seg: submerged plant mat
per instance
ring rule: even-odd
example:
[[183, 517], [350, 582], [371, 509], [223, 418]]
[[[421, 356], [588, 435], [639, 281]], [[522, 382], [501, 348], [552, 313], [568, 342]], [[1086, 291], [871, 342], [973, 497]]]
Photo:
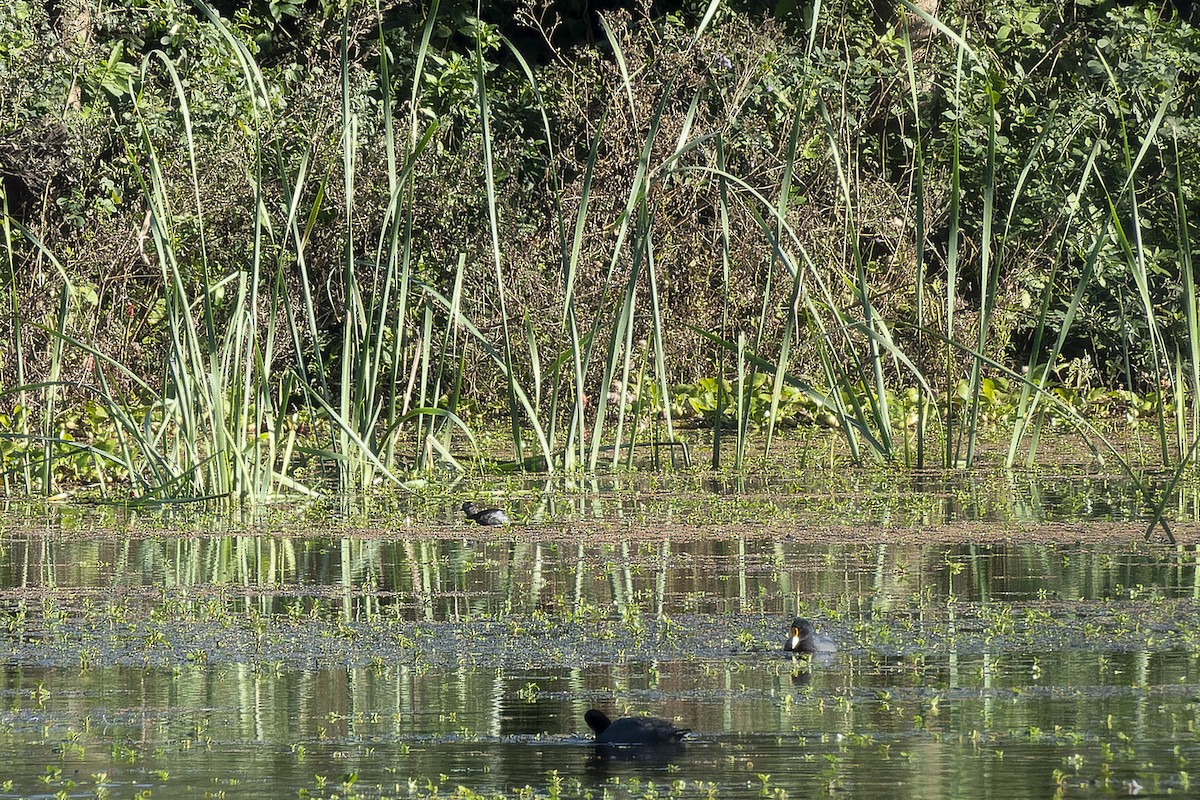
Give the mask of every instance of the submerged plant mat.
[[[453, 537], [417, 526], [394, 530], [351, 528], [328, 532], [329, 536], [362, 539], [410, 539], [415, 540], [452, 538], [465, 541], [485, 541], [604, 544], [707, 541], [718, 540], [773, 540], [828, 544], [991, 543], [1046, 543], [1101, 542], [1117, 543], [1143, 540], [1146, 526], [1141, 523], [1105, 522], [1039, 524], [976, 522], [956, 522], [913, 526], [788, 523], [746, 526], [738, 523], [704, 525], [690, 524], [628, 524], [582, 521], [577, 523], [499, 531], [485, 528], [457, 531]], [[1194, 524], [1173, 529], [1180, 545], [1200, 542], [1200, 525]]]
[[[782, 652], [781, 619], [757, 614], [734, 616], [682, 614], [665, 621], [631, 621], [602, 616], [573, 620], [517, 615], [507, 618], [417, 623], [385, 618], [352, 621], [213, 613], [212, 604], [233, 599], [221, 593], [202, 593], [205, 607], [114, 620], [109, 609], [72, 614], [64, 621], [25, 620], [0, 645], [0, 661], [8, 665], [86, 669], [101, 666], [161, 667], [248, 664], [267, 669], [310, 669], [388, 667], [562, 668], [576, 665], [709, 661], [786, 662], [790, 656]], [[1009, 611], [999, 615], [987, 604], [964, 603], [951, 610], [907, 607], [869, 619], [826, 620], [822, 625], [843, 643], [842, 657], [854, 660], [900, 657], [937, 661], [953, 656], [1077, 652], [1153, 652], [1195, 650], [1200, 641], [1200, 604], [1193, 600], [1127, 600], [1117, 605], [1064, 601], [1006, 604]]]
[[[1010, 543], [1015, 544], [1098, 543], [1145, 542], [1146, 524], [1142, 522], [1107, 521], [1035, 523], [1012, 521], [958, 521], [916, 524], [870, 523], [821, 523], [799, 520], [790, 522], [760, 523], [733, 522], [704, 524], [685, 522], [646, 522], [579, 519], [575, 521], [497, 527], [416, 523], [346, 525], [287, 530], [265, 529], [175, 531], [140, 525], [121, 532], [98, 528], [78, 528], [66, 533], [48, 534], [50, 539], [126, 542], [154, 539], [193, 539], [264, 536], [279, 539], [342, 539], [392, 541], [439, 541], [617, 545], [627, 543], [779, 540], [783, 542], [837, 544], [925, 544]], [[1176, 524], [1172, 526], [1179, 547], [1200, 543], [1200, 523]], [[1157, 530], [1148, 544], [1166, 546]], [[0, 543], [15, 532], [0, 530]]]

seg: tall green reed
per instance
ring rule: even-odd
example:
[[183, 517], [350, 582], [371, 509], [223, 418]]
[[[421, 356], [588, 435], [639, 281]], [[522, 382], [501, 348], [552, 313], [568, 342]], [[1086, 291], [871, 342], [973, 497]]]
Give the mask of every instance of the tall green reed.
[[[451, 287], [430, 286], [413, 275], [414, 168], [435, 134], [437, 123], [420, 123], [422, 73], [439, 7], [430, 8], [411, 80], [407, 131], [394, 131], [388, 58], [379, 61], [389, 199], [373, 249], [360, 245], [359, 164], [361, 122], [351, 106], [348, 23], [341, 30], [340, 174], [315, 180], [311, 175], [312, 147], [293, 160], [278, 145], [255, 150], [253, 243], [247, 263], [234, 269], [210, 252], [186, 93], [169, 59], [155, 52], [143, 64], [142, 81], [153, 64], [169, 77], [188, 151], [189, 197], [182, 205], [164, 176], [153, 131], [132, 88], [139, 137], [128, 144], [151, 215], [150, 232], [166, 291], [166, 359], [159, 393], [100, 357], [96, 372], [120, 426], [123, 452], [146, 496], [165, 498], [225, 497], [262, 503], [286, 492], [314, 492], [291, 475], [294, 459], [303, 456], [333, 464], [341, 488], [350, 491], [403, 478], [403, 466], [456, 465], [453, 436], [475, 437], [456, 412], [468, 346], [481, 349], [501, 372], [516, 466], [589, 468], [629, 462], [642, 434], [623, 400], [633, 387], [661, 397], [667, 441], [675, 441], [665, 340], [668, 327], [660, 287], [656, 193], [667, 176], [686, 174], [716, 187], [722, 272], [726, 287], [738, 277], [730, 255], [731, 204], [744, 203], [771, 253], [764, 300], [752, 338], [723, 305], [720, 331], [699, 331], [715, 348], [720, 387], [713, 427], [713, 466], [719, 466], [725, 404], [736, 408], [735, 468], [746, 465], [753, 372], [771, 375], [766, 447], [770, 447], [783, 386], [798, 387], [836, 420], [854, 460], [897, 458], [890, 382], [896, 375], [919, 386], [919, 404], [938, 395], [918, 358], [902, 350], [873, 301], [877, 293], [858, 243], [857, 170], [844, 119], [826, 104], [818, 104], [846, 223], [849, 265], [836, 279], [853, 290], [848, 308], [788, 223], [805, 95], [797, 105], [778, 193], [765, 193], [728, 171], [720, 135], [693, 132], [701, 95], [693, 95], [673, 149], [659, 141], [678, 76], [668, 76], [641, 129], [637, 162], [607, 259], [602, 302], [591, 321], [581, 317], [575, 293], [592, 216], [592, 182], [608, 118], [596, 127], [575, 212], [566, 213], [559, 173], [552, 173], [564, 301], [558, 323], [568, 346], [548, 353], [531, 319], [511, 317], [494, 163], [496, 146], [480, 34], [476, 37], [475, 83], [490, 243], [488, 258], [499, 304], [501, 341], [484, 334], [463, 312], [465, 257], [460, 258]], [[980, 166], [962, 160], [968, 104], [963, 95], [969, 72], [991, 68], [960, 34], [908, 4], [955, 46], [944, 317], [940, 331], [926, 323], [925, 244], [926, 176], [940, 165], [926, 164], [912, 44], [904, 37], [910, 99], [917, 127], [913, 152], [916, 259], [916, 340], [938, 342], [945, 372], [941, 450], [945, 466], [975, 463], [984, 372], [1012, 373], [987, 355], [1008, 231], [1043, 143], [1033, 143], [1015, 187], [999, 187], [996, 167], [999, 118], [991, 91], [979, 116], [987, 138], [982, 173], [978, 327], [968, 345], [956, 335], [957, 292], [963, 258], [963, 175]], [[1010, 465], [1028, 433], [1033, 460], [1044, 407], [1061, 405], [1048, 390], [1048, 380], [1101, 253], [1098, 236], [1054, 346], [1040, 354], [1052, 294], [1044, 296], [1028, 375], [1018, 376], [1023, 391], [1009, 446]], [[307, 268], [307, 245], [329, 202], [341, 193], [341, 256], [334, 291], [346, 301], [338, 324], [336, 369], [321, 357], [316, 291]], [[1126, 138], [1127, 181], [1109, 192], [1109, 231], [1120, 240], [1150, 330], [1161, 327], [1151, 303], [1145, 248], [1136, 234], [1140, 203], [1133, 179], [1167, 109], [1166, 101], [1134, 156]], [[215, 10], [200, 4], [244, 72], [253, 114], [270, 114], [265, 82], [253, 57]], [[776, 267], [791, 281], [783, 334], [774, 353], [764, 333]], [[291, 395], [298, 395], [326, 434], [316, 446], [300, 447], [283, 407]], [[1162, 370], [1159, 381], [1177, 386], [1176, 408], [1185, 408], [1184, 357], [1170, 358], [1160, 336], [1149, 344]], [[620, 39], [604, 21], [631, 121], [643, 116]], [[792, 345], [803, 337], [815, 345], [818, 378], [791, 375]], [[534, 74], [515, 47], [507, 43], [538, 98], [550, 164], [555, 165], [552, 130]], [[1195, 291], [1188, 275], [1191, 393], [1198, 385]], [[970, 361], [966, 412], [954, 411], [957, 364]], [[921, 466], [932, 429], [923, 410], [917, 415], [916, 464]], [[63, 346], [89, 347], [71, 338], [60, 320], [52, 363], [57, 370]], [[1174, 438], [1183, 466], [1196, 450], [1181, 427]], [[1096, 179], [1095, 149], [1079, 179], [1077, 197]], [[174, 221], [185, 212], [197, 221], [195, 239], [187, 240]], [[525, 384], [514, 363], [521, 338], [531, 374]], [[109, 376], [118, 372], [137, 398], [118, 397]], [[687, 160], [709, 144], [716, 160], [699, 166]], [[689, 46], [694, 46], [718, 8], [712, 1]], [[1178, 237], [1189, 259], [1187, 219], [1180, 211]], [[285, 219], [273, 218], [272, 191], [282, 195]], [[809, 41], [811, 55], [821, 9], [814, 3]], [[1006, 217], [994, 206], [1002, 188], [1011, 198]], [[525, 458], [526, 430], [533, 433], [537, 455]], [[725, 397], [726, 364], [732, 364], [733, 397]], [[1176, 174], [1178, 205], [1185, 206], [1182, 178]], [[285, 347], [295, 366], [279, 368]], [[617, 401], [610, 407], [602, 396], [611, 386]], [[1160, 427], [1161, 450], [1167, 459], [1166, 432]]]
[[[4, 185], [0, 182], [0, 233], [3, 237], [10, 311], [11, 341], [10, 353], [15, 360], [16, 380], [17, 386], [12, 391], [16, 405], [11, 417], [12, 429], [0, 435], [13, 443], [5, 450], [13, 453], [20, 444], [30, 441], [31, 434], [28, 411], [30, 400], [26, 389], [25, 350], [23, 341], [24, 319], [17, 277], [14, 226], [9, 213], [8, 194]], [[21, 481], [20, 489], [27, 494], [32, 494], [35, 488], [31, 462], [26, 458], [21, 460], [17, 475]], [[9, 472], [5, 470], [4, 479], [8, 489]]]
[[[403, 337], [389, 353], [382, 344], [387, 335], [404, 327], [408, 274], [397, 277], [395, 235], [376, 262], [371, 296], [365, 298], [358, 286], [353, 221], [357, 121], [344, 103], [341, 129], [345, 223], [341, 288], [347, 298], [339, 374], [330, 374], [321, 359], [305, 357], [319, 340], [312, 284], [305, 273], [304, 249], [329, 188], [322, 182], [311, 207], [304, 209], [309, 153], [305, 153], [292, 180], [282, 153], [256, 144], [252, 221], [253, 241], [248, 262], [220, 275], [230, 264], [212, 259], [206, 231], [197, 155], [186, 92], [171, 60], [157, 50], [142, 61], [141, 86], [153, 63], [169, 78], [188, 156], [190, 208], [177, 209], [139, 93], [131, 87], [138, 138], [126, 144], [149, 211], [149, 233], [156, 259], [163, 272], [166, 353], [160, 394], [137, 380], [138, 400], [110, 395], [106, 399], [147, 499], [222, 499], [254, 503], [266, 502], [283, 493], [314, 493], [289, 473], [300, 448], [284, 409], [293, 391], [299, 391], [315, 414], [329, 420], [330, 447], [307, 450], [306, 456], [333, 460], [340, 485], [348, 489], [370, 486], [376, 473], [397, 481], [390, 467], [398, 418], [419, 419], [440, 414], [398, 407], [394, 376]], [[271, 256], [275, 226], [269, 215], [269, 184], [263, 168], [268, 155], [274, 155], [286, 203], [285, 241], [294, 245], [294, 262], [301, 275], [301, 304], [291, 303], [287, 259]], [[215, 11], [199, 3], [211, 23], [219, 30], [244, 74], [251, 118], [270, 113], [265, 83], [252, 56]], [[414, 159], [429, 138], [410, 140], [409, 161], [391, 171], [393, 211]], [[289, 339], [297, 364], [294, 373], [280, 374], [276, 368], [280, 338]], [[174, 223], [182, 213], [195, 220], [195, 239], [185, 240]], [[342, 87], [347, 90], [347, 61], [343, 34]], [[146, 410], [137, 419], [126, 410], [140, 406]], [[392, 298], [394, 289], [403, 298], [398, 311]]]
[[[1183, 282], [1183, 298], [1187, 335], [1186, 362], [1188, 366], [1186, 380], [1181, 380], [1180, 384], [1186, 387], [1184, 391], [1192, 398], [1191, 409], [1191, 422], [1192, 430], [1200, 440], [1200, 402], [1195, 402], [1200, 396], [1200, 322], [1197, 305], [1200, 300], [1197, 296], [1193, 267], [1191, 240], [1192, 234], [1189, 223], [1178, 132], [1173, 130], [1171, 151], [1174, 183], [1174, 206], [1176, 225], [1175, 237]], [[1186, 417], [1180, 412], [1176, 417], [1179, 428], [1180, 450], [1189, 437], [1186, 432]]]
[[[1168, 539], [1174, 537], [1161, 513], [1171, 487], [1159, 494], [1135, 470], [1119, 450], [1089, 422], [1047, 390], [1052, 366], [1056, 364], [1110, 236], [1114, 237], [1126, 258], [1150, 335], [1149, 348], [1162, 386], [1170, 380], [1162, 366], [1169, 362], [1150, 294], [1150, 284], [1141, 239], [1135, 176], [1139, 164], [1157, 138], [1159, 126], [1174, 97], [1164, 97], [1134, 156], [1123, 117], [1120, 123], [1126, 176], [1120, 189], [1112, 193], [1104, 184], [1096, 164], [1101, 144], [1096, 141], [1081, 172], [1058, 250], [1061, 255], [1068, 237], [1073, 236], [1079, 209], [1078, 198], [1084, 197], [1089, 184], [1096, 183], [1106, 197], [1110, 220], [1093, 233], [1093, 242], [1084, 264], [1084, 269], [1058, 326], [1058, 338], [1045, 355], [1041, 345], [1055, 294], [1049, 288], [1043, 296], [1035, 326], [1030, 362], [1021, 376], [985, 356], [1003, 261], [1004, 245], [1028, 180], [1039, 161], [1058, 106], [1054, 106], [1037, 140], [1032, 144], [1015, 185], [1007, 189], [1011, 199], [999, 241], [995, 240], [996, 140], [999, 117], [990, 86], [992, 67], [965, 42], [965, 30], [958, 34], [907, 1], [904, 8], [919, 16], [957, 46], [958, 56], [953, 97], [956, 107], [960, 108], [965, 57], [988, 77], [984, 124], [987, 135], [983, 187], [980, 252], [980, 311], [976, 342], [968, 348], [955, 340], [953, 317], [959, 243], [958, 237], [962, 163], [960, 159], [961, 113], [955, 113], [950, 174], [949, 238], [946, 281], [947, 285], [946, 324], [943, 334], [920, 329], [945, 342], [948, 393], [952, 384], [954, 353], [967, 352], [973, 361], [969, 385], [970, 413], [964, 421], [948, 415], [945, 421], [945, 465], [972, 464], [975, 460], [982, 370], [985, 365], [1020, 381], [1022, 391], [1009, 442], [1007, 464], [1014, 463], [1023, 435], [1031, 431], [1027, 462], [1033, 464], [1041, 431], [1041, 407], [1053, 406], [1092, 441], [1101, 443], [1135, 484], [1153, 511], [1150, 530], [1160, 523]], [[1170, 463], [1162, 414], [1158, 415], [1162, 463]], [[1126, 198], [1131, 217], [1127, 222], [1121, 218], [1116, 197]], [[957, 443], [965, 436], [965, 455], [960, 463]], [[1135, 232], [1132, 244], [1124, 233], [1126, 228]], [[1109, 69], [1110, 84], [1118, 91], [1116, 80]], [[1195, 451], [1194, 446], [1182, 460], [1185, 465]], [[951, 397], [947, 394], [946, 409], [952, 408]], [[1045, 283], [1054, 286], [1053, 275]], [[910, 81], [916, 76], [910, 66]]]
[[498, 217], [490, 115], [485, 78], [486, 74], [481, 33], [476, 33], [476, 91], [480, 121], [492, 264], [495, 274], [502, 335], [501, 351], [503, 356], [501, 366], [506, 382], [508, 410], [513, 444], [518, 462], [524, 462], [522, 431], [520, 425], [523, 410], [526, 419], [532, 427], [547, 469], [553, 469], [553, 459], [544, 430], [524, 390], [517, 382], [513, 366], [510, 326], [507, 308], [506, 293]]
[[[637, 170], [624, 204], [602, 289], [604, 296], [616, 298], [612, 316], [599, 313], [585, 326], [578, 317], [575, 293], [588, 225], [592, 182], [606, 121], [602, 118], [590, 146], [580, 198], [573, 218], [568, 219], [561, 196], [561, 181], [556, 173], [552, 179], [564, 290], [560, 324], [568, 339], [568, 349], [550, 362], [549, 381], [543, 381], [532, 326], [526, 326], [526, 339], [533, 371], [535, 399], [546, 389], [551, 392], [549, 418], [543, 423], [513, 373], [506, 308], [502, 250], [499, 242], [491, 152], [493, 145], [487, 110], [485, 79], [481, 69], [478, 79], [493, 264], [501, 309], [504, 355], [500, 365], [506, 378], [514, 443], [519, 443], [518, 412], [524, 412], [541, 448], [540, 464], [597, 470], [602, 452], [611, 452], [611, 465], [618, 465], [622, 451], [629, 455], [637, 444], [637, 425], [627, 417], [626, 399], [633, 385], [646, 392], [647, 364], [635, 371], [636, 335], [643, 292], [649, 304], [647, 346], [657, 393], [664, 399], [663, 412], [668, 442], [676, 440], [669, 399], [668, 372], [664, 342], [664, 313], [659, 290], [654, 243], [654, 218], [649, 199], [658, 179], [651, 161], [669, 100], [669, 92], [663, 91], [652, 114], [639, 153]], [[622, 77], [622, 91], [628, 103], [630, 120], [639, 114], [625, 55], [607, 20], [601, 21]], [[570, 400], [562, 451], [552, 452], [558, 440], [559, 399]], [[533, 72], [512, 43], [506, 43], [522, 68], [536, 96], [541, 97]], [[689, 46], [693, 46], [719, 5], [711, 3]], [[598, 388], [590, 398], [584, 389], [589, 375], [598, 374]], [[690, 121], [680, 136], [675, 155], [686, 148]], [[552, 127], [542, 108], [546, 143], [553, 142]], [[611, 414], [615, 414], [611, 444], [605, 445]], [[621, 265], [628, 264], [628, 274], [618, 282]], [[610, 409], [604, 392], [618, 398]], [[693, 100], [687, 119], [694, 117], [697, 101]], [[549, 162], [554, 164], [554, 148], [548, 144]]]
[[[7, 212], [7, 195], [4, 194], [4, 235], [8, 256], [9, 290], [11, 295], [14, 353], [18, 359], [16, 386], [3, 392], [0, 396], [12, 394], [17, 399], [13, 414], [13, 430], [4, 432], [0, 437], [14, 443], [13, 450], [20, 450], [19, 469], [24, 491], [31, 493], [38, 491], [47, 496], [57, 493], [54, 467], [59, 451], [72, 455], [76, 450], [94, 451], [88, 445], [75, 443], [70, 437], [59, 433], [56, 417], [60, 399], [67, 387], [62, 378], [63, 359], [76, 291], [62, 264], [33, 232], [13, 221]], [[37, 253], [35, 261], [52, 265], [61, 283], [52, 327], [25, 320], [21, 312], [14, 245], [14, 231]], [[26, 351], [21, 341], [27, 326], [42, 331], [47, 337], [49, 372], [46, 380], [35, 384], [27, 383], [23, 358]], [[35, 418], [40, 424], [40, 431], [32, 427], [35, 420], [30, 403], [40, 398], [41, 414]]]
[[[144, 86], [152, 63], [157, 61], [169, 78], [178, 107], [188, 158], [192, 206], [185, 211], [176, 207], [139, 94], [131, 88], [140, 141], [127, 143], [127, 150], [138, 177], [149, 213], [149, 232], [165, 289], [167, 353], [160, 395], [152, 401], [155, 435], [138, 437], [142, 449], [153, 452], [168, 469], [173, 478], [155, 491], [167, 496], [200, 498], [220, 496], [243, 501], [270, 492], [271, 478], [255, 455], [258, 427], [265, 419], [257, 416], [263, 384], [256, 380], [256, 358], [263, 355], [256, 342], [257, 287], [254, 260], [248, 273], [240, 270], [222, 277], [215, 276], [208, 246], [199, 172], [187, 96], [174, 64], [161, 52], [150, 53], [143, 61], [140, 80]], [[183, 242], [175, 221], [187, 213], [195, 220], [196, 241]], [[227, 318], [219, 298], [233, 295]]]
[[[912, 123], [912, 166], [910, 183], [907, 188], [912, 197], [912, 215], [914, 250], [913, 267], [915, 272], [914, 297], [916, 312], [916, 347], [919, 354], [924, 353], [926, 318], [926, 199], [928, 188], [926, 184], [924, 127], [918, 92], [918, 83], [908, 13], [901, 13], [902, 48], [904, 56]], [[925, 451], [927, 415], [923, 412], [930, 397], [922, 384], [917, 390], [917, 412], [915, 439], [915, 467], [922, 470], [925, 465]], [[907, 446], [905, 454], [908, 459]]]

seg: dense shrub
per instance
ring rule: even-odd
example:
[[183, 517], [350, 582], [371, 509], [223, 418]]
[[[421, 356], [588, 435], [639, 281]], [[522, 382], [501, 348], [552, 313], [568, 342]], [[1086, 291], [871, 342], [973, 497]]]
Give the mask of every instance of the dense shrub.
[[[169, 2], [47, 5], [19, 0], [0, 9], [0, 150], [7, 215], [31, 235], [14, 238], [10, 291], [21, 311], [0, 321], [5, 341], [22, 340], [27, 381], [49, 364], [53, 342], [43, 330], [60, 306], [53, 252], [74, 287], [72, 333], [154, 383], [162, 376], [164, 277], [147, 237], [146, 165], [162, 164], [181, 271], [192, 290], [216, 298], [254, 260], [287, 262], [293, 297], [301, 277], [284, 227], [293, 181], [305, 165], [305, 273], [319, 299], [318, 328], [291, 357], [335, 361], [348, 299], [336, 277], [346, 265], [346, 224], [354, 255], [377, 251], [390, 191], [387, 145], [384, 109], [406, 143], [409, 116], [437, 130], [413, 168], [410, 252], [416, 279], [449, 292], [460, 255], [466, 256], [465, 310], [482, 330], [498, 330], [475, 73], [484, 59], [494, 149], [505, 299], [550, 358], [565, 351], [563, 221], [574, 221], [594, 144], [596, 156], [574, 304], [587, 318], [611, 309], [633, 260], [614, 243], [652, 119], [660, 125], [648, 161], [656, 169], [674, 152], [684, 127], [700, 145], [652, 180], [648, 203], [669, 381], [688, 384], [713, 374], [719, 355], [693, 328], [713, 330], [732, 342], [740, 332], [763, 355], [775, 352], [793, 306], [794, 284], [760, 223], [766, 211], [746, 190], [731, 193], [726, 265], [716, 159], [783, 212], [822, 279], [834, 288], [832, 303], [798, 313], [797, 339], [861, 318], [858, 266], [870, 281], [873, 306], [914, 363], [945, 388], [958, 379], [937, 341], [918, 335], [917, 320], [972, 347], [983, 324], [985, 352], [1015, 368], [1042, 360], [1084, 275], [1093, 274], [1066, 338], [1064, 358], [1090, 357], [1108, 383], [1143, 389], [1159, 382], [1157, 353], [1187, 350], [1182, 249], [1199, 217], [1196, 94], [1200, 33], [1174, 10], [1108, 3], [941, 3], [941, 30], [887, 2], [825, 2], [814, 26], [804, 3], [743, 3], [719, 7], [698, 47], [686, 46], [706, 8], [694, 3], [614, 4], [585, 13], [572, 1], [514, 3], [441, 5], [414, 108], [409, 104], [424, 19], [415, 4], [276, 2], [216, 5], [264, 81], [264, 103], [251, 102], [245, 63], [201, 7]], [[474, 350], [465, 392], [496, 408], [491, 362]], [[344, 195], [344, 104], [355, 121], [353, 198]], [[820, 374], [818, 348], [795, 348], [791, 370], [810, 377]], [[173, 86], [168, 60], [187, 94], [190, 139]], [[651, 336], [644, 285], [634, 340]], [[378, 289], [364, 254], [358, 279], [367, 297]], [[516, 349], [514, 367], [527, 378], [534, 368], [528, 349]], [[961, 207], [954, 217], [950, 179], [957, 158]], [[608, 36], [618, 41], [631, 81], [626, 87]], [[1152, 324], [1166, 340], [1165, 350], [1143, 346]], [[911, 86], [904, 32], [911, 33], [916, 86]], [[254, 227], [258, 203], [273, 216], [267, 230]], [[4, 387], [18, 380], [11, 356], [0, 373]], [[963, 57], [951, 34], [961, 34], [974, 51]], [[957, 261], [956, 286], [945, 288], [950, 261]], [[513, 49], [532, 66], [536, 93]], [[1144, 288], [1135, 277], [1142, 266], [1154, 280]], [[77, 372], [92, 356], [75, 351]], [[926, 240], [916, 241], [918, 212]]]

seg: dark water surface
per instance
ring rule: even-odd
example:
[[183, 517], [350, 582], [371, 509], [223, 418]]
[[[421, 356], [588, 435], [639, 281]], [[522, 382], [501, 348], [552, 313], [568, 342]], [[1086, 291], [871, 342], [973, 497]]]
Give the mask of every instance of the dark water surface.
[[[1040, 499], [974, 501], [954, 487], [842, 494], [846, 488], [662, 484], [555, 503], [519, 488], [507, 495], [522, 524], [502, 533], [467, 527], [454, 512], [458, 498], [406, 510], [391, 523], [340, 518], [326, 510], [212, 530], [212, 522], [100, 518], [76, 509], [4, 524], [0, 547], [0, 797], [824, 797], [976, 798], [1194, 795], [1200, 755], [1200, 579], [1194, 535], [1181, 523], [1179, 546], [1144, 543], [1136, 505], [1121, 486], [1061, 479], [1073, 500], [1046, 504], [1053, 481], [1040, 483]], [[694, 731], [681, 751], [600, 759], [582, 719], [589, 707], [670, 717]], [[787, 624], [798, 611], [841, 644], [840, 654], [810, 662], [780, 652]]]

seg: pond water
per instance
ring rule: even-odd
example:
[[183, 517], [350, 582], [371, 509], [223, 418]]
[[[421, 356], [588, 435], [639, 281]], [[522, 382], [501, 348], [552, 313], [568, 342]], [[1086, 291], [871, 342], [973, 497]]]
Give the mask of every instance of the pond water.
[[[369, 517], [318, 507], [235, 523], [62, 508], [35, 519], [7, 517], [0, 543], [0, 797], [815, 797], [976, 798], [1188, 795], [1200, 747], [1200, 583], [1194, 525], [1177, 514], [1177, 545], [1144, 542], [1136, 496], [1117, 481], [1068, 475], [1008, 482], [1009, 495], [973, 491], [974, 482], [826, 484], [651, 477], [567, 494], [521, 485], [499, 487], [520, 522], [504, 532], [467, 526], [455, 511], [462, 494]], [[693, 732], [677, 752], [598, 754], [582, 716], [591, 709], [669, 717]], [[788, 622], [799, 612], [840, 644], [840, 653], [810, 660], [781, 652]]]

